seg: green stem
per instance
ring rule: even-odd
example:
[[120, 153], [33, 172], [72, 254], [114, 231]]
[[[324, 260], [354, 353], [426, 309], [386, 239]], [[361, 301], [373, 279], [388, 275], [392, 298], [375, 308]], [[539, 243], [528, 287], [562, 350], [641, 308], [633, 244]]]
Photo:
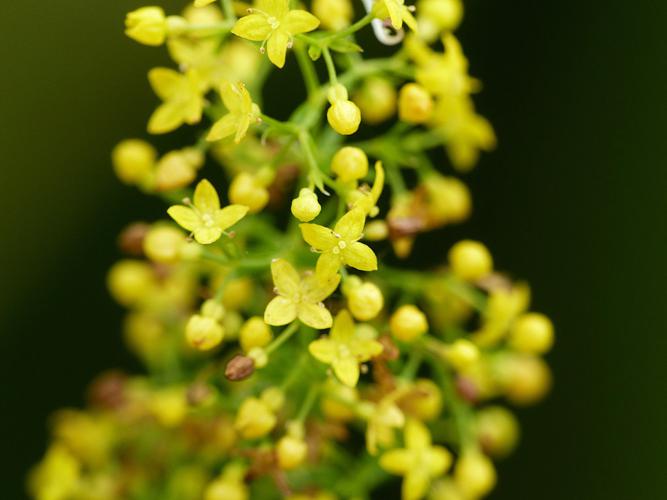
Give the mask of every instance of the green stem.
[[298, 321], [293, 321], [289, 326], [282, 330], [282, 332], [264, 349], [267, 355], [271, 353], [277, 349], [292, 336], [299, 330], [300, 324]]
[[307, 54], [305, 48], [302, 43], [297, 42], [294, 47], [294, 51], [303, 77], [307, 92], [309, 97], [313, 95], [320, 86], [313, 62]]
[[236, 15], [234, 11], [232, 0], [219, 0], [221, 1], [221, 5], [224, 15], [225, 19], [231, 20], [235, 22], [237, 19]]
[[330, 84], [335, 86], [338, 82], [335, 66], [329, 48], [325, 46], [322, 50], [322, 52], [326, 65], [329, 77]]
[[327, 44], [327, 45], [336, 40], [353, 34], [360, 30], [367, 25], [371, 23], [375, 16], [371, 13], [368, 13], [362, 18], [348, 27], [344, 29], [331, 34], [317, 41], [323, 44]]
[[310, 412], [316, 400], [321, 387], [319, 383], [312, 383], [309, 388], [308, 392], [303, 402], [295, 420], [298, 422], [303, 423]]

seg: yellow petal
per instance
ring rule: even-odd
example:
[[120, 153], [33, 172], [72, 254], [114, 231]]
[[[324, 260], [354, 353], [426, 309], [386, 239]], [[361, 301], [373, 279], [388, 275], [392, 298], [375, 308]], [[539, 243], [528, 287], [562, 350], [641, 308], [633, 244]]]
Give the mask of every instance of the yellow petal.
[[273, 32], [268, 39], [267, 46], [268, 57], [273, 64], [280, 68], [284, 67], [288, 41], [289, 43], [289, 36], [287, 32], [281, 29], [280, 29]]
[[404, 7], [403, 10], [402, 16], [403, 20], [408, 26], [411, 30], [416, 32], [418, 29], [417, 21], [416, 20], [412, 14], [408, 9]]
[[384, 4], [386, 7], [390, 17], [392, 26], [394, 29], [399, 30], [402, 26], [403, 18], [402, 13], [402, 9], [403, 5], [399, 4], [396, 0], [384, 0]]
[[323, 363], [330, 364], [335, 358], [337, 352], [336, 343], [329, 339], [325, 338], [321, 338], [310, 343], [308, 349], [312, 356]]
[[303, 239], [310, 245], [318, 250], [323, 251], [329, 250], [338, 244], [339, 239], [336, 238], [332, 230], [323, 226], [315, 224], [303, 223], [300, 227]]
[[337, 273], [341, 265], [342, 265], [341, 254], [335, 254], [329, 250], [329, 252], [322, 253], [318, 259], [316, 267], [316, 273], [321, 276], [331, 276]]
[[160, 67], [149, 70], [148, 76], [149, 82], [155, 92], [162, 100], [166, 101], [171, 99], [184, 91], [184, 79], [182, 74], [172, 69]]
[[250, 119], [248, 114], [242, 114], [237, 122], [237, 126], [236, 133], [234, 138], [234, 142], [238, 144], [245, 136], [249, 127], [250, 123]]
[[394, 474], [402, 475], [408, 472], [413, 465], [414, 461], [414, 455], [411, 451], [404, 449], [394, 449], [383, 454], [380, 458], [380, 466], [387, 471]]
[[430, 483], [430, 478], [427, 472], [420, 468], [413, 467], [407, 474], [404, 479], [402, 487], [402, 500], [418, 500], [424, 498]]
[[239, 19], [235, 24], [232, 30], [232, 33], [240, 37], [253, 41], [264, 41], [271, 33], [272, 29], [266, 18], [262, 15], [258, 14], [250, 14]]
[[214, 220], [217, 227], [224, 231], [235, 224], [245, 216], [249, 209], [248, 207], [243, 205], [234, 204], [225, 207], [215, 213]]
[[316, 270], [315, 274], [306, 277], [303, 282], [302, 288], [303, 300], [306, 302], [315, 303], [320, 302], [331, 295], [336, 289], [340, 282], [340, 276], [337, 272], [327, 273], [320, 272], [320, 270]]
[[332, 316], [328, 310], [324, 305], [320, 304], [305, 303], [301, 302], [298, 307], [298, 316], [301, 321], [308, 326], [318, 329], [323, 329], [330, 328], [332, 324]]
[[180, 226], [189, 231], [193, 231], [200, 223], [200, 218], [195, 212], [195, 211], [188, 207], [180, 205], [176, 205], [169, 208], [167, 212]]
[[209, 181], [203, 178], [196, 186], [194, 194], [194, 204], [197, 209], [204, 212], [214, 212], [220, 209], [220, 204], [218, 195], [215, 189]]
[[372, 271], [377, 270], [377, 258], [372, 249], [363, 243], [355, 242], [346, 247], [341, 253], [343, 260], [348, 266], [364, 271]]
[[236, 129], [237, 123], [236, 117], [230, 113], [225, 115], [214, 124], [210, 130], [206, 138], [207, 141], [217, 141], [234, 134]]
[[383, 350], [383, 346], [377, 341], [369, 339], [355, 339], [350, 345], [352, 352], [357, 358], [360, 361], [366, 361], [380, 354]]
[[452, 461], [452, 455], [445, 447], [436, 446], [427, 451], [426, 460], [428, 466], [430, 477], [436, 477], [445, 473], [451, 465]]
[[225, 106], [230, 112], [239, 110], [241, 107], [242, 98], [242, 94], [240, 90], [234, 85], [228, 82], [224, 82], [219, 89], [219, 93]]
[[282, 21], [281, 25], [289, 34], [294, 35], [311, 31], [317, 28], [320, 23], [319, 19], [310, 13], [304, 10], [293, 10], [288, 13]]
[[167, 102], [159, 106], [150, 117], [147, 129], [150, 134], [163, 134], [174, 130], [180, 126], [184, 121], [183, 110], [180, 104], [171, 102]]
[[358, 240], [361, 236], [363, 231], [365, 220], [365, 214], [363, 210], [359, 209], [353, 209], [345, 214], [336, 224], [333, 231], [342, 237], [341, 238], [347, 241], [353, 241]]
[[210, 244], [218, 240], [222, 234], [222, 230], [217, 227], [211, 227], [199, 226], [194, 229], [193, 234], [196, 241], [201, 244]]
[[281, 296], [277, 296], [269, 302], [264, 313], [264, 320], [267, 324], [275, 326], [281, 326], [292, 322], [297, 316], [297, 307], [293, 302], [286, 298]]
[[355, 387], [359, 378], [359, 366], [357, 360], [351, 356], [349, 357], [338, 358], [332, 363], [332, 367], [338, 379], [344, 384], [350, 387]]
[[276, 17], [277, 19], [282, 21], [283, 16], [285, 16], [288, 11], [288, 0], [258, 0], [257, 4], [258, 8], [262, 10], [271, 16]]
[[417, 420], [412, 419], [406, 423], [405, 432], [405, 441], [408, 448], [417, 450], [429, 448], [431, 444], [431, 437], [427, 427]]
[[345, 308], [337, 314], [330, 334], [333, 339], [344, 343], [353, 337], [355, 325], [351, 315]]
[[271, 269], [274, 285], [279, 294], [290, 297], [300, 292], [301, 281], [298, 273], [290, 263], [283, 259], [276, 259], [271, 264]]

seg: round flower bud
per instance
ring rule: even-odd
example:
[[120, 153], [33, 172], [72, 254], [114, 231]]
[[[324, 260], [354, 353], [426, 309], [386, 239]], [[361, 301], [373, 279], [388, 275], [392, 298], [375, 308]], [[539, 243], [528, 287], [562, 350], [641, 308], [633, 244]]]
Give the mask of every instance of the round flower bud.
[[548, 366], [541, 358], [530, 355], [510, 355], [499, 359], [498, 370], [506, 397], [512, 402], [518, 405], [529, 405], [541, 400], [551, 387], [551, 373]]
[[392, 334], [399, 340], [406, 342], [413, 341], [428, 331], [428, 324], [427, 319], [423, 312], [413, 305], [403, 305], [396, 310], [391, 316], [389, 325]]
[[383, 308], [384, 302], [382, 293], [378, 286], [369, 282], [365, 282], [351, 289], [347, 295], [349, 309], [352, 314], [357, 320], [364, 321], [368, 321], [376, 317]]
[[474, 343], [466, 339], [458, 339], [446, 348], [445, 355], [447, 360], [457, 371], [461, 371], [473, 365], [479, 358], [479, 350]]
[[162, 8], [154, 6], [150, 6], [137, 9], [127, 14], [125, 21], [126, 35], [136, 41], [143, 44], [151, 46], [159, 46], [164, 43], [167, 35], [168, 28], [166, 16]]
[[493, 269], [493, 262], [492, 257], [487, 248], [481, 243], [469, 240], [464, 240], [455, 244], [450, 250], [448, 256], [450, 265], [454, 274], [462, 280], [471, 281], [476, 281], [489, 274]]
[[244, 439], [253, 439], [262, 437], [268, 434], [274, 427], [277, 420], [275, 415], [269, 407], [263, 402], [256, 398], [247, 398], [241, 405], [238, 411], [234, 424], [235, 428], [241, 435]]
[[401, 400], [401, 406], [406, 412], [422, 421], [428, 421], [433, 420], [439, 416], [442, 410], [443, 404], [442, 394], [438, 386], [432, 381], [428, 379], [420, 379], [416, 381], [414, 389]]
[[465, 498], [481, 498], [490, 492], [496, 484], [496, 474], [495, 469], [491, 460], [478, 451], [469, 450], [464, 452], [458, 461], [454, 472], [454, 476], [456, 484], [459, 488], [465, 494]]
[[380, 241], [386, 239], [389, 235], [389, 228], [385, 220], [374, 220], [367, 223], [364, 229], [364, 239], [371, 241]]
[[149, 177], [157, 159], [157, 152], [154, 147], [145, 141], [137, 139], [129, 139], [121, 142], [113, 149], [112, 156], [112, 162], [115, 174], [121, 181], [127, 184], [139, 184], [144, 182]]
[[303, 439], [299, 439], [291, 436], [283, 436], [278, 442], [276, 449], [278, 464], [283, 470], [291, 470], [301, 465], [306, 459], [308, 448], [306, 443]]
[[152, 394], [149, 404], [150, 411], [157, 420], [165, 427], [174, 427], [181, 423], [185, 417], [187, 412], [187, 401], [185, 389], [181, 387], [168, 387]]
[[533, 354], [544, 354], [550, 350], [554, 341], [554, 331], [552, 322], [545, 315], [537, 313], [527, 313], [520, 316], [516, 319], [510, 332], [509, 344], [515, 349], [522, 352]]
[[281, 388], [277, 387], [268, 387], [267, 389], [263, 390], [260, 396], [261, 401], [265, 403], [272, 411], [277, 412], [283, 407], [285, 400], [285, 393]]
[[263, 317], [255, 316], [248, 319], [241, 328], [240, 335], [240, 343], [244, 352], [249, 352], [252, 348], [259, 347], [264, 347], [269, 344], [272, 338], [272, 332], [270, 327], [264, 322]]
[[341, 100], [333, 103], [327, 111], [327, 119], [332, 128], [341, 135], [352, 135], [358, 130], [361, 119], [361, 114], [359, 108], [352, 101], [346, 100]]
[[185, 238], [182, 231], [170, 225], [155, 225], [147, 233], [143, 241], [143, 248], [144, 252], [148, 258], [155, 262], [165, 264], [171, 264], [178, 261], [181, 253], [181, 249], [185, 243]]
[[393, 116], [396, 111], [397, 103], [397, 92], [393, 85], [387, 80], [383, 78], [373, 77], [366, 80], [359, 91], [354, 95], [353, 99], [360, 109], [363, 122], [374, 125], [384, 122]]
[[402, 121], [413, 124], [422, 124], [430, 119], [433, 109], [433, 101], [431, 96], [425, 88], [418, 84], [414, 83], [408, 83], [402, 87], [399, 93], [398, 105], [399, 111], [399, 116]]
[[169, 191], [187, 186], [195, 180], [197, 174], [197, 170], [203, 166], [205, 159], [203, 154], [198, 150], [194, 148], [186, 148], [182, 150], [172, 151], [164, 155], [157, 164], [155, 174], [155, 188], [159, 191]]
[[477, 414], [475, 427], [479, 442], [485, 452], [495, 457], [502, 457], [506, 456], [514, 450], [519, 438], [519, 425], [516, 418], [510, 411], [503, 407], [499, 406], [492, 406], [483, 409]]
[[222, 302], [225, 307], [230, 310], [238, 310], [244, 308], [253, 298], [254, 285], [252, 279], [245, 277], [241, 277], [227, 282], [224, 287]]
[[249, 213], [257, 213], [265, 207], [269, 200], [269, 193], [265, 187], [260, 184], [254, 176], [246, 172], [242, 172], [235, 177], [232, 181], [229, 190], [229, 198], [231, 203], [243, 205], [249, 207]]
[[364, 151], [359, 148], [350, 146], [346, 146], [337, 151], [332, 159], [331, 166], [331, 170], [344, 182], [348, 182], [360, 179], [367, 175], [369, 167], [368, 159]]
[[237, 481], [223, 477], [215, 480], [208, 484], [204, 493], [204, 500], [249, 500], [249, 494], [246, 486], [241, 481]]
[[350, 0], [314, 0], [311, 7], [313, 14], [321, 21], [321, 27], [327, 30], [337, 31], [345, 28], [350, 25], [352, 19], [354, 14], [353, 8]]
[[219, 302], [213, 299], [208, 299], [202, 304], [201, 309], [201, 314], [206, 317], [211, 318], [219, 322], [223, 317], [225, 313], [225, 309], [223, 305]]
[[152, 290], [155, 285], [155, 279], [153, 271], [149, 264], [141, 261], [133, 260], [124, 260], [116, 263], [111, 269], [108, 276], [108, 287], [112, 295], [116, 301], [123, 305], [128, 306], [134, 305], [144, 299]]
[[304, 188], [300, 190], [298, 197], [292, 200], [291, 209], [292, 214], [301, 222], [309, 222], [319, 215], [321, 210], [321, 206], [318, 201], [317, 196], [311, 189]]
[[222, 326], [215, 319], [196, 314], [190, 317], [186, 326], [186, 339], [191, 346], [199, 350], [204, 351], [209, 350], [217, 346], [223, 340], [224, 330]]
[[441, 32], [450, 32], [457, 28], [460, 23], [463, 16], [463, 5], [461, 0], [419, 0], [417, 6], [419, 35], [426, 40], [431, 41], [436, 39]]
[[264, 349], [260, 347], [255, 347], [250, 349], [247, 354], [249, 358], [253, 359], [254, 363], [257, 368], [262, 368], [267, 365], [268, 361], [268, 355]]
[[356, 389], [329, 379], [330, 381], [326, 386], [326, 390], [321, 400], [320, 404], [322, 412], [327, 418], [338, 421], [349, 421], [354, 420], [355, 414], [353, 409], [359, 399], [358, 393]]

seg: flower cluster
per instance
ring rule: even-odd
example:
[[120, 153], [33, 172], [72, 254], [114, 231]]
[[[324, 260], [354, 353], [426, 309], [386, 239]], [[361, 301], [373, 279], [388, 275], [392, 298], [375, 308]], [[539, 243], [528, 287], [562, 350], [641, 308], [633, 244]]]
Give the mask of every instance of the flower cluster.
[[[125, 139], [113, 150], [112, 161], [118, 179], [166, 202], [164, 219], [130, 224], [118, 238], [123, 257], [108, 273], [108, 287], [114, 299], [128, 310], [123, 328], [127, 345], [146, 367], [141, 376], [107, 371], [91, 384], [86, 410], [62, 410], [52, 419], [52, 443], [29, 477], [29, 491], [37, 500], [108, 499], [214, 500], [367, 498], [375, 491], [395, 487], [404, 500], [474, 500], [489, 494], [497, 480], [493, 461], [511, 453], [518, 440], [518, 423], [503, 401], [519, 406], [537, 401], [549, 390], [551, 374], [542, 358], [554, 342], [553, 326], [547, 316], [531, 311], [529, 286], [495, 270], [492, 255], [483, 243], [467, 239], [435, 251], [443, 262], [433, 268], [409, 269], [399, 261], [418, 249], [417, 235], [467, 219], [471, 210], [470, 193], [461, 178], [496, 141], [492, 127], [475, 111], [471, 95], [480, 88], [453, 33], [462, 18], [462, 0], [418, 0], [416, 7], [399, 0], [379, 0], [357, 21], [351, 0], [313, 0], [310, 9], [290, 0], [257, 0], [252, 6], [231, 0], [197, 0], [180, 15], [167, 16], [160, 6], [143, 7], [127, 15], [126, 34], [143, 45], [166, 46], [175, 68], [152, 68], [147, 77], [160, 102], [146, 125], [149, 134], [166, 134], [182, 126], [193, 142], [162, 154], [143, 139]], [[271, 72], [298, 70], [303, 78], [302, 103], [284, 120], [263, 113], [263, 99], [276, 96], [266, 83]], [[377, 45], [405, 38], [389, 57], [363, 58], [355, 35], [372, 27]]]

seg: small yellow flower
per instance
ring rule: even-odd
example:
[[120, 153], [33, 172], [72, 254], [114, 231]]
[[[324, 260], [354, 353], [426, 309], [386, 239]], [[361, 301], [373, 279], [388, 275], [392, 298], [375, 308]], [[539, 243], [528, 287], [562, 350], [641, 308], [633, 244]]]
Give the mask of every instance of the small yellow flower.
[[316, 17], [304, 10], [289, 10], [288, 0], [259, 0], [256, 8], [252, 8], [250, 14], [238, 20], [231, 32], [238, 36], [253, 41], [262, 41], [262, 50], [266, 44], [269, 58], [273, 64], [280, 68], [284, 66], [287, 47], [291, 46], [293, 37], [298, 34], [308, 32], [317, 28], [320, 22]]
[[390, 18], [392, 27], [397, 30], [401, 29], [404, 22], [413, 31], [417, 31], [417, 22], [411, 12], [410, 8], [404, 5], [404, 0], [380, 0], [375, 5], [375, 13], [378, 18], [385, 19]]
[[423, 497], [426, 493], [431, 480], [445, 473], [450, 466], [452, 461], [451, 454], [445, 448], [432, 445], [429, 431], [422, 423], [416, 420], [411, 420], [406, 423], [405, 434], [406, 448], [392, 450], [383, 454], [380, 459], [380, 466], [391, 473], [404, 476], [402, 491], [402, 500], [417, 500]]
[[248, 207], [241, 205], [230, 205], [221, 209], [217, 192], [207, 179], [203, 179], [196, 187], [194, 195], [194, 204], [190, 206], [176, 205], [169, 208], [168, 213], [181, 227], [192, 232], [196, 241], [201, 244], [209, 244], [218, 240], [224, 231], [236, 223], [248, 213]]
[[372, 271], [377, 269], [377, 259], [372, 249], [358, 240], [362, 237], [365, 220], [365, 212], [360, 209], [353, 209], [347, 213], [336, 223], [333, 230], [316, 224], [300, 224], [303, 239], [314, 248], [321, 252], [317, 265], [319, 270], [330, 272], [339, 268], [341, 263], [363, 271]]
[[234, 426], [244, 439], [253, 439], [265, 436], [276, 426], [277, 419], [271, 408], [264, 402], [257, 398], [249, 398], [244, 400], [239, 409], [235, 421]]
[[405, 415], [397, 405], [396, 401], [406, 393], [406, 388], [399, 388], [383, 397], [377, 404], [369, 403], [365, 404], [368, 421], [365, 438], [367, 450], [371, 455], [377, 454], [379, 447], [390, 446], [393, 444], [395, 437], [395, 429], [402, 428], [405, 424]]
[[329, 336], [321, 338], [310, 343], [309, 348], [310, 353], [321, 362], [331, 365], [338, 379], [346, 385], [352, 387], [356, 386], [359, 378], [359, 363], [365, 362], [381, 353], [383, 349], [383, 345], [374, 340], [358, 338], [355, 334], [355, 326], [352, 318], [348, 310], [343, 310], [336, 317]]
[[219, 92], [225, 106], [229, 112], [216, 122], [208, 133], [207, 141], [217, 141], [229, 136], [234, 135], [234, 142], [239, 143], [245, 136], [251, 123], [257, 122], [260, 112], [259, 107], [253, 102], [249, 93], [242, 82], [234, 84], [225, 81], [220, 87]]
[[174, 130], [184, 123], [195, 124], [201, 120], [204, 101], [202, 94], [203, 91], [201, 81], [196, 71], [190, 70], [182, 74], [170, 68], [153, 68], [148, 75], [149, 81], [154, 91], [164, 102], [154, 112], [148, 122], [148, 132], [155, 134], [167, 133]]
[[323, 329], [331, 327], [333, 321], [330, 313], [322, 303], [338, 286], [341, 277], [336, 273], [325, 273], [318, 271], [302, 279], [292, 265], [282, 259], [277, 259], [272, 262], [271, 268], [275, 289], [278, 295], [268, 304], [264, 314], [264, 319], [267, 324], [278, 326], [290, 323], [297, 318], [305, 324], [317, 329]]

